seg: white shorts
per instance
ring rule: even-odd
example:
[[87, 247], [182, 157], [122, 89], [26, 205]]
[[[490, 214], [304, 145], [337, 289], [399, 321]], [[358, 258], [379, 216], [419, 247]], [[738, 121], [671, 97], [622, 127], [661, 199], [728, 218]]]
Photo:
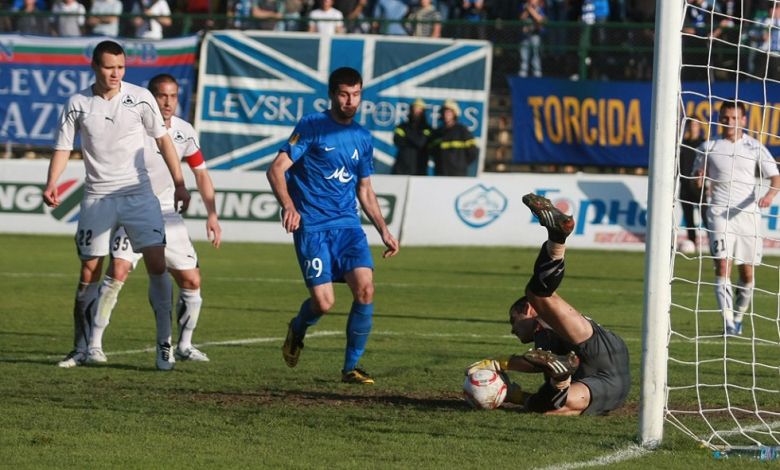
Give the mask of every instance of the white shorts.
[[707, 214], [711, 255], [716, 259], [730, 259], [737, 265], [756, 265], [761, 263], [763, 249], [763, 240], [760, 230], [761, 215], [757, 208], [742, 210], [731, 208], [709, 207]]
[[75, 237], [79, 258], [85, 260], [109, 255], [112, 235], [120, 225], [126, 227], [127, 237], [134, 247], [139, 251], [144, 248], [156, 246], [165, 246], [165, 232], [163, 219], [158, 200], [153, 193], [149, 192], [144, 194], [139, 194], [107, 197], [103, 196], [89, 196], [84, 198], [81, 203], [77, 231]]
[[[181, 216], [173, 210], [163, 214], [166, 237], [165, 259], [168, 268], [179, 270], [189, 270], [198, 268], [198, 257], [190, 238], [185, 224]], [[112, 240], [111, 251], [112, 258], [124, 259], [131, 262], [134, 270], [142, 254], [133, 252], [132, 243], [126, 235], [124, 228], [120, 227], [116, 232]]]

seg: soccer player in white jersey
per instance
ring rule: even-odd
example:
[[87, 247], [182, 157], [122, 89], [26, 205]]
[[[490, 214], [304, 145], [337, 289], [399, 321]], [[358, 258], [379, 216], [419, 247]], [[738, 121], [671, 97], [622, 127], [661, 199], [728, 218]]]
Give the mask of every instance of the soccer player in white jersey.
[[[715, 291], [718, 307], [723, 313], [725, 332], [729, 334], [741, 334], [743, 314], [748, 310], [751, 301], [754, 282], [754, 265], [761, 263], [763, 248], [759, 225], [761, 218], [760, 208], [769, 207], [780, 188], [780, 178], [776, 162], [764, 145], [754, 138], [744, 133], [747, 119], [744, 103], [730, 100], [723, 102], [719, 110], [719, 120], [722, 130], [721, 137], [708, 140], [699, 146], [693, 170], [693, 176], [698, 176], [697, 185], [701, 188], [707, 178], [711, 192], [707, 216], [707, 225], [709, 232], [710, 248], [714, 261], [716, 274]], [[770, 186], [764, 195], [757, 200], [757, 173], [761, 179], [770, 179]], [[739, 281], [734, 300], [731, 279], [732, 264], [738, 265]]]
[[[145, 144], [145, 162], [155, 195], [159, 198], [164, 220], [167, 243], [165, 251], [166, 266], [180, 288], [176, 308], [178, 331], [178, 340], [173, 360], [204, 362], [209, 360], [207, 355], [192, 345], [192, 335], [198, 321], [202, 304], [200, 287], [201, 281], [197, 254], [190, 239], [183, 219], [174, 207], [174, 183], [158, 153], [154, 140], [147, 137]], [[168, 131], [179, 155], [187, 162], [194, 174], [198, 190], [207, 211], [206, 232], [214, 247], [218, 249], [221, 239], [221, 231], [215, 207], [215, 191], [202, 154], [195, 131], [190, 124], [174, 115], [178, 104], [178, 84], [173, 76], [166, 74], [154, 76], [147, 86], [158, 104]], [[89, 345], [89, 361], [106, 362], [107, 358], [102, 349], [102, 338], [121, 289], [142, 255], [133, 251], [124, 228], [119, 229], [112, 240], [111, 259], [100, 290]]]
[[174, 182], [174, 207], [185, 211], [191, 198], [185, 186], [177, 153], [154, 99], [148, 90], [122, 81], [125, 73], [125, 51], [114, 41], [103, 41], [94, 48], [92, 62], [96, 83], [77, 93], [69, 99], [61, 115], [43, 197], [49, 207], [60, 205], [57, 183], [67, 165], [76, 137], [80, 133], [86, 174], [84, 195], [81, 205], [76, 237], [78, 255], [81, 261], [80, 280], [74, 307], [74, 349], [58, 365], [64, 368], [79, 366], [86, 363], [92, 316], [100, 284], [103, 259], [109, 252], [111, 237], [119, 225], [124, 226], [135, 249], [144, 254], [149, 278], [149, 299], [158, 323], [157, 342], [157, 368], [172, 369], [170, 341], [172, 308], [172, 285], [165, 266], [165, 230], [159, 202], [154, 195], [144, 162], [144, 136], [148, 135], [154, 138]]

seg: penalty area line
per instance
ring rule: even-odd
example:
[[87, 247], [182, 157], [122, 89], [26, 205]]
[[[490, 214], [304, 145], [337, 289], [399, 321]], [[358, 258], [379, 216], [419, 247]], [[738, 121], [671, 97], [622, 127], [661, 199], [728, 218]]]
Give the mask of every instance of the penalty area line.
[[536, 468], [533, 470], [567, 470], [608, 465], [644, 456], [652, 451], [637, 445], [633, 445], [623, 449], [619, 450], [611, 454], [596, 458], [588, 461], [568, 463], [567, 464], [557, 465], [541, 468]]

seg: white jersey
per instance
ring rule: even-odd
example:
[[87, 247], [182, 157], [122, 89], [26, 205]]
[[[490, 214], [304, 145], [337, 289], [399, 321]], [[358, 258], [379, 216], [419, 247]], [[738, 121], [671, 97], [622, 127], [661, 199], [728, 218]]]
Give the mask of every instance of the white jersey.
[[[331, 35], [336, 34], [336, 30], [339, 26], [343, 28], [343, 16], [342, 12], [334, 8], [330, 8], [329, 10], [315, 9], [310, 12], [309, 17], [312, 20], [321, 20], [319, 21], [310, 21], [309, 25], [314, 27], [316, 32]], [[332, 20], [330, 21], [324, 21], [326, 20]]]
[[165, 135], [166, 129], [156, 101], [148, 90], [122, 81], [120, 91], [108, 101], [94, 94], [91, 87], [80, 91], [69, 99], [61, 115], [55, 138], [54, 150], [73, 151], [76, 134], [80, 133], [86, 174], [85, 183], [85, 195], [121, 195], [134, 194], [151, 190], [144, 159], [144, 146], [145, 136], [159, 138]]
[[[148, 10], [148, 15], [152, 16], [171, 17], [171, 12], [168, 3], [164, 0], [158, 0], [149, 6], [147, 2], [135, 2], [133, 8], [132, 12], [138, 14], [144, 13], [143, 10]], [[136, 37], [144, 39], [152, 39], [156, 40], [163, 39], [163, 26], [155, 19], [151, 18], [147, 20], [143, 20], [141, 24], [137, 27], [136, 33]]]
[[777, 163], [764, 145], [751, 136], [744, 135], [734, 142], [720, 137], [706, 141], [699, 146], [693, 170], [693, 175], [700, 170], [704, 171], [711, 188], [710, 204], [715, 207], [737, 207], [745, 210], [756, 203], [756, 175], [763, 179], [778, 175]]
[[[145, 164], [149, 174], [153, 191], [160, 201], [163, 212], [174, 210], [174, 183], [168, 168], [153, 138], [146, 136], [145, 141]], [[192, 169], [205, 169], [206, 165], [199, 148], [199, 144], [195, 130], [189, 123], [173, 115], [170, 122], [171, 127], [166, 130], [171, 137], [180, 159], [186, 160]]]

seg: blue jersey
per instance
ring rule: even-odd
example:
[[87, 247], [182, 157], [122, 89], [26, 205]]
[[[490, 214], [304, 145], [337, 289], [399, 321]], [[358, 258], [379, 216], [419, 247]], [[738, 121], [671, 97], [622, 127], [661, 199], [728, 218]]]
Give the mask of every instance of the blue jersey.
[[356, 194], [358, 179], [369, 177], [374, 173], [373, 162], [373, 142], [371, 134], [359, 124], [353, 121], [349, 126], [337, 122], [326, 112], [305, 115], [296, 126], [291, 137], [280, 149], [288, 154], [294, 163], [287, 173], [288, 191], [301, 218], [300, 231], [308, 232], [355, 227], [361, 227]]

